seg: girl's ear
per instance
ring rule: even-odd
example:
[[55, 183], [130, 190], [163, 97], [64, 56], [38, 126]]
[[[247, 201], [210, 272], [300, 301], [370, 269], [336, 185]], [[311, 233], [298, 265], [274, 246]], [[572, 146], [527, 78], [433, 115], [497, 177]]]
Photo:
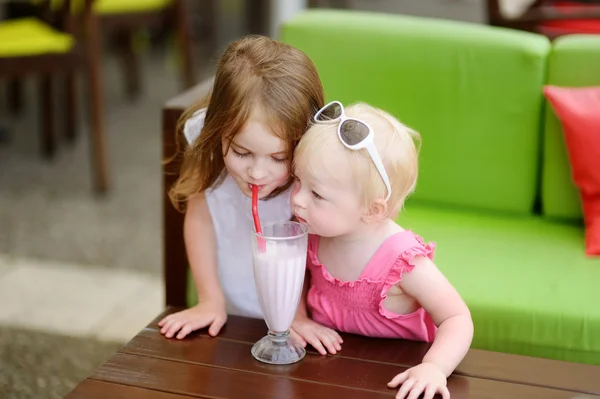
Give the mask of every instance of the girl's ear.
[[383, 199], [378, 199], [372, 203], [367, 209], [362, 218], [363, 222], [368, 223], [379, 221], [386, 218], [387, 208], [387, 202]]

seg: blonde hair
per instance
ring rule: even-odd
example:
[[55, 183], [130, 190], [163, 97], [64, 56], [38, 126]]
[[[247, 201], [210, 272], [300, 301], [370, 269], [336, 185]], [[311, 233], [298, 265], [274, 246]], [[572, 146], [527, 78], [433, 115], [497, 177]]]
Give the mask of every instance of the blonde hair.
[[[376, 200], [385, 198], [387, 193], [386, 187], [370, 156], [366, 150], [350, 150], [341, 143], [337, 135], [338, 121], [314, 122], [302, 138], [296, 149], [294, 161], [295, 167], [307, 168], [310, 174], [326, 172], [334, 179], [339, 179], [342, 172], [350, 173], [363, 199], [364, 205], [368, 206]], [[389, 113], [364, 103], [358, 103], [345, 108], [346, 116], [358, 119], [367, 123], [374, 130], [375, 144], [390, 181], [391, 194], [388, 200], [386, 217], [394, 217], [401, 210], [406, 199], [415, 189], [418, 173], [418, 156], [421, 138], [419, 133], [404, 125]]]
[[[230, 44], [224, 52], [217, 65], [212, 93], [184, 112], [178, 123], [176, 135], [177, 147], [183, 158], [179, 176], [169, 192], [170, 200], [178, 210], [182, 211], [187, 200], [192, 196], [221, 183], [226, 175], [223, 153], [223, 141], [228, 146], [247, 121], [254, 107], [258, 107], [270, 122], [271, 131], [288, 144], [288, 159], [292, 159], [294, 150], [314, 114], [324, 103], [324, 93], [315, 65], [303, 52], [291, 46], [264, 36], [250, 35]], [[197, 111], [207, 107], [204, 126], [198, 139], [191, 146], [183, 145], [182, 130], [185, 121]], [[293, 181], [289, 178], [286, 184], [273, 191], [268, 198], [275, 196], [288, 188]]]

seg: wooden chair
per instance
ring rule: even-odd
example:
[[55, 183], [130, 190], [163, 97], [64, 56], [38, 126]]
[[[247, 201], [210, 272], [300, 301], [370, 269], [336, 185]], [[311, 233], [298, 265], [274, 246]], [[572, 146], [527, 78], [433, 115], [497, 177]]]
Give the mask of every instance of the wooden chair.
[[514, 18], [508, 18], [501, 13], [500, 0], [487, 0], [487, 18], [490, 25], [541, 33], [552, 39], [565, 34], [588, 33], [600, 34], [600, 4], [589, 1], [570, 2], [547, 0], [535, 0], [522, 15]]
[[[33, 75], [40, 78], [40, 86], [42, 119], [41, 124], [43, 153], [51, 158], [56, 150], [55, 108], [55, 94], [54, 80], [57, 75], [65, 75], [66, 127], [68, 137], [74, 137], [76, 129], [76, 73], [86, 72], [87, 76], [90, 101], [92, 161], [92, 167], [95, 189], [101, 193], [107, 192], [108, 184], [103, 119], [103, 98], [100, 72], [98, 22], [92, 10], [92, 0], [84, 0], [83, 11], [74, 17], [70, 12], [70, 0], [65, 0], [59, 14], [61, 20], [59, 24], [65, 31], [56, 30], [52, 25], [37, 18], [23, 18], [0, 22], [0, 78], [11, 80]], [[84, 28], [78, 31], [75, 26]]]
[[[147, 29], [166, 26], [173, 26], [176, 32], [181, 64], [182, 85], [184, 89], [192, 86], [196, 83], [192, 46], [192, 38], [187, 13], [186, 0], [94, 0], [93, 12], [98, 16], [100, 31], [115, 39], [120, 56], [124, 75], [125, 88], [127, 95], [131, 98], [137, 97], [141, 91], [141, 86], [139, 61], [133, 45], [135, 34], [141, 29]], [[16, 114], [22, 107], [22, 84], [18, 81], [12, 81], [9, 87], [9, 107]], [[9, 10], [21, 7], [27, 8], [33, 12], [38, 12], [36, 5], [41, 0], [28, 0], [28, 6], [22, 4], [23, 0], [9, 0]], [[80, 12], [84, 0], [71, 0], [71, 9], [75, 15]], [[64, 0], [50, 0], [52, 10], [62, 9]]]
[[95, 11], [98, 15], [100, 20], [100, 27], [103, 32], [115, 35], [119, 44], [124, 72], [127, 93], [132, 97], [138, 95], [141, 87], [139, 62], [135, 54], [135, 50], [132, 45], [135, 33], [140, 29], [145, 28], [159, 27], [167, 25], [175, 28], [179, 50], [181, 65], [182, 86], [185, 90], [196, 83], [192, 45], [192, 38], [186, 4], [186, 0], [96, 0]]

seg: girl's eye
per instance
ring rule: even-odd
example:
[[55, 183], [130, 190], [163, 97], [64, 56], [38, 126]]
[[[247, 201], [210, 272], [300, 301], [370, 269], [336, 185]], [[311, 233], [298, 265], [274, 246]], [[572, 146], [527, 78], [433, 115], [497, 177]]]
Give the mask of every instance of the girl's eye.
[[273, 161], [277, 163], [285, 163], [287, 162], [287, 158], [282, 158], [272, 157]]
[[239, 152], [232, 148], [233, 153], [237, 156], [241, 158], [245, 158], [251, 155], [251, 153], [249, 152], [243, 153]]
[[324, 198], [314, 191], [312, 191], [312, 193], [313, 197], [319, 200], [325, 199]]

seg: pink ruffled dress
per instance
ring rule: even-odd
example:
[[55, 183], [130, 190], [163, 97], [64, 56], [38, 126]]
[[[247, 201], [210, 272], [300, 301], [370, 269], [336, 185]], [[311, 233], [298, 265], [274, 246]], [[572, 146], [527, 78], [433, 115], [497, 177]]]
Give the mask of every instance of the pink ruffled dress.
[[307, 300], [307, 307], [316, 322], [338, 331], [373, 337], [392, 338], [400, 338], [419, 341], [433, 342], [437, 328], [431, 317], [422, 307], [411, 313], [402, 315], [393, 313], [383, 306], [390, 288], [401, 280], [404, 273], [411, 272], [415, 266], [413, 262], [414, 257], [420, 255], [433, 259], [435, 243], [425, 244], [421, 237], [406, 229], [389, 237], [380, 247], [365, 267], [357, 281], [343, 281], [332, 276], [318, 259], [319, 236], [309, 235], [307, 266], [311, 279]]

